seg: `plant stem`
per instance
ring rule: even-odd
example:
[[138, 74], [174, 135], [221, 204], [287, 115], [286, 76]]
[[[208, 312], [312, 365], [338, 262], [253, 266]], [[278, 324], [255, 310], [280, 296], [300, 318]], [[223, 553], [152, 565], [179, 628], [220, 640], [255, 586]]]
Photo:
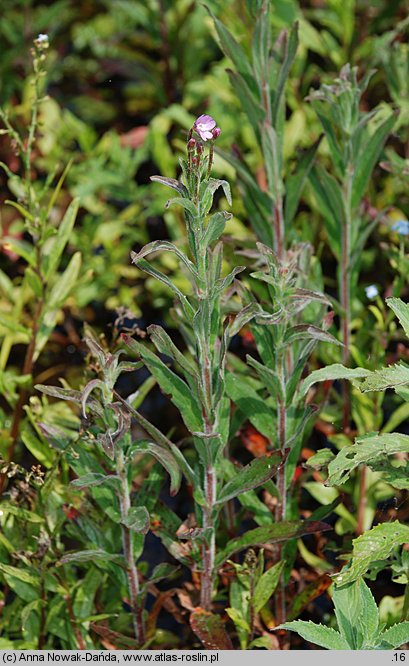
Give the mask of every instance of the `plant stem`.
[[[352, 211], [351, 210], [351, 196], [353, 172], [352, 167], [348, 163], [344, 197], [345, 205], [345, 220], [342, 229], [341, 268], [341, 290], [342, 322], [341, 326], [342, 330], [342, 341], [344, 346], [342, 354], [344, 366], [348, 366], [350, 357], [350, 327], [351, 315], [350, 292], [351, 287], [350, 276], [351, 268], [350, 264]], [[349, 382], [345, 380], [343, 384], [343, 427], [344, 431], [349, 429], [350, 425], [350, 414], [351, 410], [350, 397], [350, 386]]]
[[203, 570], [201, 584], [201, 597], [200, 604], [202, 608], [208, 611], [211, 610], [215, 554], [215, 536], [213, 520], [213, 508], [215, 500], [216, 480], [215, 468], [210, 465], [207, 469], [205, 475], [205, 489], [206, 505], [203, 511], [203, 529], [210, 529], [210, 536], [204, 540], [202, 552], [203, 556]]
[[364, 465], [359, 471], [359, 493], [358, 508], [357, 523], [356, 532], [357, 536], [363, 534], [365, 525], [365, 511], [367, 503], [366, 492], [366, 487], [367, 469]]
[[[281, 387], [282, 396], [280, 398], [278, 408], [278, 434], [280, 451], [283, 457], [282, 463], [279, 467], [277, 473], [277, 486], [279, 494], [279, 499], [276, 506], [275, 515], [275, 519], [277, 523], [285, 521], [286, 517], [286, 501], [287, 497], [286, 484], [286, 459], [285, 455], [286, 443], [286, 425], [287, 417], [285, 401], [286, 384], [285, 377], [285, 352], [279, 352], [278, 363], [278, 369]], [[284, 623], [286, 619], [285, 594], [285, 585], [282, 573], [280, 579], [275, 597], [275, 606], [276, 620], [278, 624]], [[277, 550], [277, 561], [280, 561], [282, 557], [282, 547], [279, 543]]]
[[143, 617], [143, 609], [140, 602], [139, 595], [139, 583], [133, 548], [133, 538], [132, 531], [127, 527], [123, 523], [129, 512], [131, 506], [130, 501], [130, 492], [125, 463], [124, 455], [122, 451], [118, 451], [117, 456], [117, 474], [121, 483], [121, 489], [119, 493], [119, 498], [122, 524], [121, 522], [123, 549], [124, 555], [127, 565], [128, 587], [129, 591], [135, 637], [139, 644], [143, 645], [146, 641], [145, 629]]

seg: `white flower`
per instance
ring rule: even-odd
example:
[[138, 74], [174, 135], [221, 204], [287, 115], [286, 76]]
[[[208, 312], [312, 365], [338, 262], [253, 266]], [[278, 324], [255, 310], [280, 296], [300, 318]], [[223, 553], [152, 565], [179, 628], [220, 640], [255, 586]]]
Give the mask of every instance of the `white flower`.
[[378, 296], [379, 292], [377, 287], [374, 285], [370, 285], [365, 288], [365, 292], [368, 299], [372, 300]]

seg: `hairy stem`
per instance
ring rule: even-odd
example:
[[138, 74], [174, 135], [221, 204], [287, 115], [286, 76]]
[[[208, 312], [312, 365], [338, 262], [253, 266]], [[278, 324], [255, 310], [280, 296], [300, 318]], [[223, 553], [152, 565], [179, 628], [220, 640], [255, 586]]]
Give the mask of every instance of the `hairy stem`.
[[205, 489], [206, 505], [203, 511], [203, 529], [210, 529], [210, 535], [205, 539], [202, 550], [203, 560], [203, 569], [201, 583], [201, 597], [200, 604], [202, 608], [208, 611], [211, 611], [215, 554], [215, 533], [213, 519], [213, 508], [215, 500], [216, 480], [215, 470], [213, 466], [209, 466], [205, 473]]
[[123, 523], [129, 512], [131, 506], [130, 501], [130, 492], [123, 452], [119, 451], [117, 455], [117, 474], [121, 483], [121, 489], [119, 493], [119, 497], [122, 525], [121, 523], [123, 548], [124, 555], [127, 565], [127, 569], [128, 585], [135, 637], [139, 644], [143, 645], [146, 641], [145, 629], [143, 617], [143, 609], [140, 602], [139, 595], [139, 583], [133, 547], [133, 540], [132, 531], [127, 527]]
[[[286, 426], [287, 416], [285, 402], [286, 381], [285, 380], [285, 360], [284, 353], [281, 353], [278, 362], [278, 368], [280, 380], [282, 396], [280, 399], [278, 409], [278, 434], [280, 450], [283, 457], [282, 463], [278, 469], [277, 474], [277, 486], [279, 494], [279, 499], [276, 506], [275, 515], [275, 519], [277, 523], [285, 521], [286, 517], [287, 492], [286, 485], [286, 458], [285, 454], [286, 444]], [[286, 621], [285, 592], [285, 585], [282, 573], [280, 579], [275, 597], [275, 610], [277, 623], [281, 624]], [[279, 543], [277, 550], [277, 561], [280, 561], [282, 557], [282, 547]]]
[[365, 525], [365, 512], [367, 503], [366, 490], [367, 469], [364, 465], [359, 471], [359, 488], [358, 511], [356, 532], [357, 536], [363, 534]]
[[[350, 296], [351, 284], [350, 279], [351, 268], [350, 264], [351, 242], [351, 228], [352, 220], [351, 201], [352, 179], [353, 172], [352, 167], [348, 164], [344, 195], [345, 203], [345, 214], [346, 216], [342, 230], [341, 265], [341, 291], [342, 321], [341, 325], [342, 331], [343, 352], [342, 353], [344, 366], [348, 366], [350, 358], [350, 333], [351, 311]], [[349, 382], [345, 380], [343, 384], [343, 425], [344, 431], [350, 428], [350, 415], [351, 411], [350, 396], [350, 387]]]

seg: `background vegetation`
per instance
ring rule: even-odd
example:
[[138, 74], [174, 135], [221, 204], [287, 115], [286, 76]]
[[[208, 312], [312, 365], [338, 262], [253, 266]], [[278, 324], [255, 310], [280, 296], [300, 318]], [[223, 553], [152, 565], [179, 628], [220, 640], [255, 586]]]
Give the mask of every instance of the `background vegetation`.
[[[319, 646], [330, 649], [398, 647], [408, 641], [408, 386], [409, 86], [408, 7], [405, 1], [208, 0], [206, 6], [191, 0], [54, 1], [4, 0], [0, 34], [1, 163], [0, 328], [0, 647], [21, 649], [148, 648], [303, 649]], [[222, 130], [215, 144], [213, 182], [198, 167], [203, 189], [185, 172], [186, 192], [171, 183], [183, 205], [166, 207], [170, 194], [162, 179], [180, 179], [188, 134], [197, 116], [207, 113]], [[205, 377], [205, 360], [211, 356], [213, 377], [223, 365], [219, 341], [230, 339], [225, 373], [211, 395], [195, 394], [193, 376]], [[216, 216], [199, 253], [188, 227], [207, 195]], [[196, 274], [171, 251], [148, 257], [143, 247], [156, 241], [173, 242], [197, 268]], [[220, 512], [210, 516], [206, 470], [216, 469]], [[203, 288], [213, 311], [211, 332], [185, 313], [200, 311]], [[225, 254], [212, 278], [199, 257], [210, 260], [220, 236]], [[198, 432], [207, 409], [203, 432], [217, 452], [210, 464]], [[227, 432], [220, 449], [211, 438], [221, 421]], [[212, 542], [217, 558], [209, 562]]]

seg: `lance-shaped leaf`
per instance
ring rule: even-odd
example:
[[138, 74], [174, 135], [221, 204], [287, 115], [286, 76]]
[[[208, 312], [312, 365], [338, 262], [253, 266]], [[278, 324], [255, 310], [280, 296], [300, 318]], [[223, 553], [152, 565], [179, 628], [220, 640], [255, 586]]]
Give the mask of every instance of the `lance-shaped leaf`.
[[387, 298], [386, 301], [388, 305], [393, 311], [398, 318], [408, 338], [409, 338], [409, 303], [406, 303], [399, 298]]
[[333, 600], [335, 607], [335, 613], [340, 633], [352, 649], [358, 650], [363, 648], [364, 644], [376, 644], [379, 632], [379, 611], [373, 595], [363, 579], [360, 579], [349, 585], [340, 587], [334, 585], [333, 592]]
[[381, 524], [374, 527], [357, 538], [353, 540], [353, 547], [352, 558], [347, 569], [334, 576], [337, 586], [349, 584], [365, 574], [373, 563], [377, 561], [385, 561], [396, 547], [409, 542], [409, 526], [400, 523], [396, 521]]
[[198, 369], [194, 366], [193, 362], [189, 361], [179, 350], [173, 342], [170, 337], [162, 327], [157, 325], [150, 325], [147, 329], [151, 339], [159, 352], [168, 356], [174, 360], [180, 367], [184, 371], [185, 375], [195, 379], [198, 375]]
[[265, 117], [265, 112], [258, 99], [258, 95], [254, 93], [241, 74], [230, 69], [227, 70], [230, 80], [230, 81], [235, 93], [239, 100], [244, 112], [248, 118], [257, 137], [259, 134], [259, 128]]
[[349, 650], [350, 646], [342, 636], [340, 633], [329, 627], [309, 621], [297, 620], [285, 623], [275, 629], [284, 629], [296, 632], [307, 641], [329, 650]]
[[120, 482], [118, 477], [114, 475], [106, 475], [99, 473], [88, 473], [70, 482], [70, 486], [71, 485], [77, 488], [82, 489], [89, 487], [98, 486], [104, 484], [112, 484], [117, 488]]
[[253, 461], [236, 472], [234, 478], [227, 482], [221, 490], [217, 498], [216, 504], [222, 504], [244, 492], [254, 489], [263, 484], [275, 474], [281, 461], [281, 456], [277, 454], [270, 456], [264, 456], [254, 459]]
[[67, 209], [65, 214], [58, 228], [57, 234], [45, 242], [42, 254], [44, 277], [46, 281], [54, 274], [58, 267], [60, 259], [64, 249], [70, 238], [75, 222], [79, 206], [79, 198], [72, 201]]
[[86, 416], [86, 407], [87, 401], [91, 393], [98, 387], [104, 396], [105, 386], [102, 380], [98, 379], [94, 379], [89, 382], [85, 388], [82, 393], [81, 399], [81, 403], [82, 411], [85, 418]]
[[357, 438], [354, 445], [350, 446], [344, 447], [328, 465], [328, 479], [327, 483], [330, 485], [341, 485], [345, 483], [350, 476], [351, 472], [361, 464], [365, 464], [371, 467], [373, 463], [384, 462], [386, 457], [399, 453], [409, 453], [409, 435], [395, 433], [393, 434], [375, 434]]
[[292, 222], [297, 212], [298, 206], [307, 180], [315, 158], [316, 153], [321, 141], [322, 137], [320, 137], [302, 156], [298, 162], [296, 172], [288, 177], [286, 183], [285, 212], [285, 220], [286, 228]]
[[222, 551], [219, 552], [216, 558], [215, 566], [219, 567], [235, 553], [247, 548], [255, 546], [261, 546], [267, 543], [277, 543], [309, 534], [313, 533], [326, 531], [332, 529], [328, 524], [317, 521], [284, 521], [273, 525], [259, 527], [248, 531], [240, 537], [230, 540]]
[[380, 124], [364, 145], [361, 146], [360, 153], [353, 180], [351, 202], [353, 208], [358, 205], [362, 198], [372, 173], [388, 135], [391, 131], [396, 121], [396, 116], [393, 112], [389, 117]]
[[219, 187], [222, 187], [225, 196], [229, 205], [232, 206], [232, 201], [230, 185], [228, 181], [221, 179], [210, 178], [208, 186], [209, 189], [212, 194], [216, 192]]
[[248, 83], [254, 81], [254, 73], [244, 50], [231, 33], [215, 15], [211, 11], [208, 7], [206, 8], [213, 20], [220, 43], [221, 48], [224, 53], [233, 63], [236, 69], [245, 79]]
[[341, 189], [337, 182], [324, 168], [314, 165], [310, 171], [309, 178], [318, 202], [319, 208], [322, 212], [331, 248], [335, 256], [339, 259], [341, 250], [341, 235], [345, 217], [344, 203]]
[[184, 311], [188, 319], [192, 320], [194, 313], [194, 311], [187, 298], [165, 274], [158, 270], [154, 268], [144, 259], [140, 259], [137, 263], [138, 267], [145, 272], [158, 280], [167, 286], [177, 297], [180, 301]]
[[284, 561], [278, 562], [262, 574], [257, 582], [254, 592], [254, 609], [257, 614], [262, 609], [272, 596], [276, 588], [282, 571], [284, 566]]
[[201, 608], [197, 608], [190, 616], [190, 624], [193, 631], [199, 638], [206, 649], [223, 650], [234, 650], [231, 640], [225, 630], [223, 621], [220, 616], [206, 611]]
[[36, 360], [43, 349], [56, 323], [59, 309], [64, 305], [68, 297], [74, 288], [78, 279], [81, 267], [81, 252], [76, 252], [72, 257], [67, 267], [63, 273], [59, 275], [46, 300], [44, 310], [44, 314], [40, 322], [34, 357]]
[[75, 563], [91, 562], [96, 561], [123, 561], [123, 556], [121, 555], [109, 553], [101, 549], [90, 549], [88, 550], [78, 551], [65, 554], [57, 563], [57, 567], [64, 564]]
[[245, 270], [246, 266], [237, 266], [225, 277], [216, 281], [216, 290], [221, 293], [231, 285], [237, 274], [238, 274]]
[[248, 419], [257, 430], [270, 439], [274, 433], [274, 410], [266, 404], [266, 402], [249, 384], [244, 378], [228, 373], [226, 376], [226, 393], [231, 398], [238, 408]]
[[400, 363], [395, 365], [382, 368], [373, 372], [369, 373], [367, 377], [360, 387], [363, 392], [374, 391], [383, 391], [389, 388], [395, 388], [399, 386], [403, 386], [409, 384], [409, 367], [403, 363]]
[[141, 534], [147, 534], [150, 524], [150, 519], [148, 510], [143, 505], [138, 507], [131, 507], [128, 512], [127, 516], [122, 520], [122, 523], [131, 530]]
[[150, 177], [151, 181], [160, 183], [173, 189], [179, 192], [183, 196], [187, 196], [187, 191], [184, 185], [179, 181], [175, 179], [155, 175]]
[[186, 426], [190, 432], [202, 431], [203, 425], [199, 404], [191, 390], [182, 379], [171, 370], [152, 352], [145, 346], [134, 340], [128, 336], [123, 336], [124, 341], [127, 346], [141, 357], [153, 376], [154, 376], [162, 390], [171, 397], [172, 402], [177, 406]]
[[235, 335], [238, 334], [241, 329], [254, 318], [256, 314], [260, 312], [260, 307], [258, 303], [251, 303], [238, 312], [235, 316], [233, 321], [229, 323], [227, 328], [229, 337], [231, 338]]
[[168, 241], [154, 241], [144, 246], [139, 252], [131, 252], [131, 260], [137, 265], [142, 259], [150, 254], [163, 250], [172, 252], [180, 259], [194, 277], [197, 277], [197, 272], [194, 265], [183, 252], [172, 243]]
[[247, 364], [255, 369], [259, 378], [269, 391], [270, 395], [278, 398], [283, 401], [285, 398], [280, 381], [276, 373], [272, 370], [266, 366], [262, 364], [249, 355], [246, 355]]
[[143, 452], [149, 453], [155, 457], [160, 462], [170, 475], [171, 482], [170, 493], [173, 497], [178, 492], [181, 481], [181, 471], [174, 457], [171, 452], [163, 447], [151, 442], [143, 440], [135, 443], [135, 447], [133, 447], [136, 452], [145, 453]]
[[342, 379], [347, 379], [353, 382], [358, 379], [363, 379], [367, 377], [371, 374], [371, 371], [360, 368], [351, 369], [346, 367], [341, 364], [334, 364], [312, 372], [302, 383], [300, 389], [300, 395], [305, 395], [310, 388], [317, 382], [332, 381]]
[[339, 345], [343, 344], [328, 332], [313, 325], [309, 324], [299, 324], [288, 329], [284, 337], [284, 344], [289, 345], [298, 340], [306, 340], [310, 339]]
[[276, 128], [285, 85], [289, 74], [290, 69], [295, 58], [298, 46], [298, 22], [295, 22], [292, 27], [289, 36], [285, 34], [284, 56], [282, 64], [280, 69], [272, 102], [272, 123]]
[[168, 208], [173, 205], [179, 205], [195, 220], [197, 219], [199, 214], [198, 210], [191, 200], [178, 197], [174, 198], [168, 200], [165, 207]]
[[233, 216], [226, 212], [221, 212], [219, 211], [211, 216], [205, 229], [202, 236], [202, 242], [206, 247], [217, 241], [222, 234], [225, 228], [226, 222], [228, 220]]

